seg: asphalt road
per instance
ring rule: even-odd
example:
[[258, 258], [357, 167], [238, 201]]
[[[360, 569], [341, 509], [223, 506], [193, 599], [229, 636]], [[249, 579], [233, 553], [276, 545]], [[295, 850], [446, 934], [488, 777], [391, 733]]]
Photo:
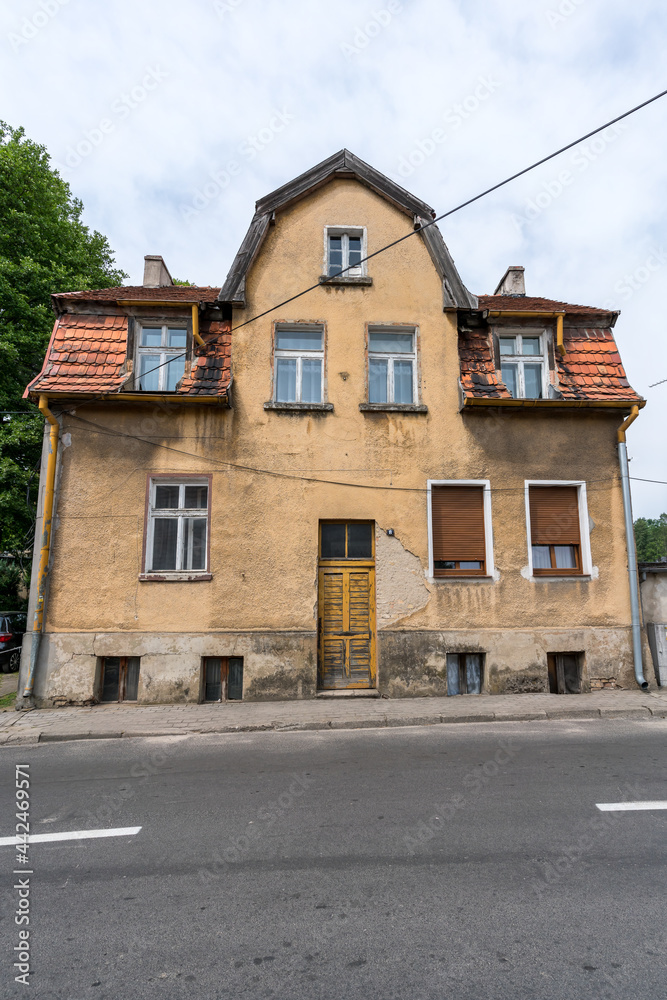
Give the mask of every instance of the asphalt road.
[[17, 942], [14, 847], [1, 847], [0, 998], [32, 995], [40, 1000], [179, 998], [450, 998], [454, 1000], [562, 1000], [603, 997], [661, 1000], [667, 995], [666, 810], [601, 814], [595, 803], [667, 798], [666, 721], [449, 725], [403, 729], [93, 741], [0, 749], [0, 837], [14, 834], [14, 764], [30, 764], [32, 833], [142, 826], [137, 836], [30, 845], [31, 992], [13, 980], [12, 949]]

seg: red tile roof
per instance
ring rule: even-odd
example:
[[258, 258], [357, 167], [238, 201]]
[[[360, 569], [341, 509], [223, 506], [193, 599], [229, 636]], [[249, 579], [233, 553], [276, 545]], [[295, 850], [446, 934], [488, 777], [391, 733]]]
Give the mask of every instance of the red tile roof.
[[[507, 304], [509, 296], [484, 296], [479, 300], [481, 308], [495, 308], [488, 303], [502, 299], [503, 309], [519, 312], [516, 303], [531, 303], [525, 307], [525, 311], [565, 311], [563, 336], [566, 353], [563, 358], [556, 352], [556, 397], [564, 400], [619, 401], [639, 401], [643, 399], [629, 385], [611, 329], [598, 326], [588, 328], [568, 325], [568, 317], [593, 314], [599, 319], [613, 315], [599, 310], [542, 299], [511, 298], [511, 306]], [[490, 330], [478, 328], [459, 331], [459, 349], [461, 380], [464, 396], [469, 397], [508, 399], [513, 398], [502, 381], [493, 356]]]
[[601, 399], [638, 400], [642, 398], [633, 390], [628, 381], [611, 330], [601, 329], [568, 328], [564, 326], [565, 357], [558, 360], [559, 387], [564, 399]]
[[[72, 393], [104, 393], [117, 392], [123, 385], [127, 391], [133, 391], [132, 376], [127, 370], [128, 317], [119, 315], [111, 316], [71, 313], [64, 313], [57, 318], [41, 373], [29, 384], [24, 395], [43, 392]], [[230, 323], [201, 320], [199, 333], [208, 344], [205, 348], [195, 347], [192, 371], [184, 376], [177, 389], [177, 396], [224, 396], [231, 382], [231, 344]]]
[[594, 316], [607, 316], [612, 314], [609, 310], [586, 306], [566, 303], [554, 300], [536, 297], [501, 295], [480, 295], [478, 299], [480, 309], [486, 309], [490, 311], [531, 312], [539, 311], [548, 312], [564, 312], [569, 315]]
[[58, 293], [52, 296], [58, 306], [60, 299], [65, 305], [67, 301], [76, 300], [90, 302], [114, 302], [126, 300], [133, 301], [139, 300], [156, 301], [201, 302], [213, 303], [217, 300], [220, 288], [208, 286], [162, 286], [154, 288], [147, 287], [143, 286], [122, 286], [96, 290], [87, 290], [72, 292]]

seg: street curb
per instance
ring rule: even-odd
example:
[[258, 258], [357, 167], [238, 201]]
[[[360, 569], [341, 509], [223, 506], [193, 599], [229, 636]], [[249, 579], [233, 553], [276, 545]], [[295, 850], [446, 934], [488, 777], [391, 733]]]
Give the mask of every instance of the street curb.
[[648, 707], [542, 710], [519, 713], [515, 712], [481, 713], [474, 715], [435, 715], [395, 718], [380, 716], [346, 720], [340, 719], [287, 722], [276, 721], [262, 724], [208, 725], [198, 727], [89, 732], [52, 732], [35, 729], [26, 733], [13, 728], [0, 734], [0, 746], [21, 746], [48, 743], [103, 739], [152, 738], [201, 735], [227, 735], [262, 732], [276, 732], [280, 733], [301, 732], [346, 731], [364, 729], [391, 729], [424, 726], [503, 722], [576, 721], [667, 718], [667, 709], [662, 707], [655, 710]]

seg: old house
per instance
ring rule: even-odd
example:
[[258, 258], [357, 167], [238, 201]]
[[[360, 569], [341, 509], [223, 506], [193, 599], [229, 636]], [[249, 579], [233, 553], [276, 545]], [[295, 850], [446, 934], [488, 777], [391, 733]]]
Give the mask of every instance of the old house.
[[474, 295], [463, 284], [429, 206], [345, 150], [262, 199], [222, 288], [174, 286], [162, 258], [147, 256], [144, 285], [54, 295], [55, 326], [42, 371], [26, 390], [46, 415], [40, 515], [46, 528], [36, 555], [31, 606], [38, 627], [25, 641], [20, 689], [38, 705], [117, 700], [198, 702], [226, 699], [308, 698], [329, 692], [378, 692], [391, 696], [585, 690], [610, 677], [624, 687], [643, 681], [633, 645], [633, 604], [617, 438], [645, 403], [628, 384], [614, 339], [615, 312], [526, 295], [522, 267], [510, 267], [493, 295]]

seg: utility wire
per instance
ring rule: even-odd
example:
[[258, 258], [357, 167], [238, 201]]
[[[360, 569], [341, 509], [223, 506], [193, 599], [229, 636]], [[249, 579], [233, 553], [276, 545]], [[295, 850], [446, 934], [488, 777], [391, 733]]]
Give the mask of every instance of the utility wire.
[[[232, 333], [283, 307], [326, 284], [331, 279], [338, 278], [352, 267], [370, 260], [403, 242], [411, 237], [483, 198], [583, 142], [667, 95], [666, 89], [555, 151], [438, 216], [418, 228], [391, 242], [363, 258], [356, 264], [342, 269], [335, 275], [328, 276], [326, 280], [309, 286], [300, 292], [232, 327], [224, 333]], [[176, 360], [187, 357], [187, 351], [143, 373], [145, 376]], [[119, 388], [113, 393], [103, 393], [96, 397], [78, 404], [93, 402], [112, 395], [123, 395]], [[207, 342], [207, 346], [217, 343], [217, 337]]]
[[667, 383], [667, 379], [664, 379], [650, 385], [649, 384], [649, 388], [655, 387], [661, 384]]
[[[200, 461], [204, 460], [236, 471], [315, 484], [341, 486], [351, 488], [417, 493], [425, 493], [429, 491], [422, 487], [406, 487], [355, 483], [333, 480], [329, 480], [276, 470], [263, 469], [198, 454], [125, 432], [105, 428], [101, 425], [76, 415], [75, 419], [91, 428], [91, 433], [100, 433], [110, 436], [128, 438], [150, 446], [155, 447]], [[494, 488], [484, 486], [485, 491], [493, 493], [525, 493], [525, 487]], [[605, 477], [601, 479], [587, 479], [586, 483], [619, 483], [620, 477]], [[667, 482], [651, 480], [637, 480], [667, 485]]]

